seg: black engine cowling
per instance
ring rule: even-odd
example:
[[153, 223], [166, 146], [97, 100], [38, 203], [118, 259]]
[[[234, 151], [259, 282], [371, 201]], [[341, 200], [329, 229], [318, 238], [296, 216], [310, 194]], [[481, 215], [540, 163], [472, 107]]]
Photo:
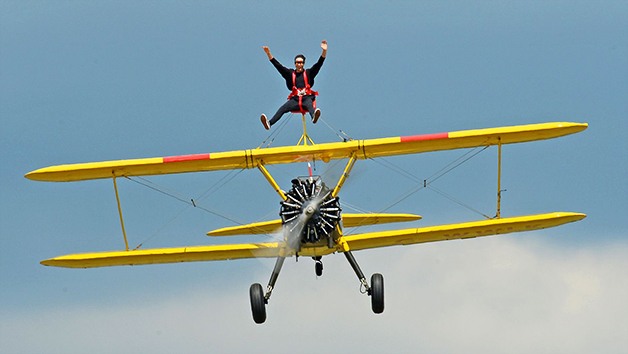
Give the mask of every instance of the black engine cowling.
[[[325, 238], [331, 240], [332, 234], [341, 218], [341, 209], [339, 203], [339, 197], [332, 197], [332, 191], [321, 182], [320, 178], [307, 177], [303, 178], [297, 178], [292, 180], [292, 188], [286, 193], [287, 199], [281, 203], [280, 215], [287, 235], [295, 232], [299, 234], [300, 243], [315, 243]], [[299, 248], [297, 243], [292, 247]]]

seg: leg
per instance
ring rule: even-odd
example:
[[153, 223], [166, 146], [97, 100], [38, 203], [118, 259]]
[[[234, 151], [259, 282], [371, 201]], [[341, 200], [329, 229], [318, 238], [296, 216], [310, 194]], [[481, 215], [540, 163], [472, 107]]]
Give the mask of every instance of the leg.
[[309, 95], [307, 96], [303, 96], [302, 103], [303, 108], [305, 108], [309, 113], [312, 118], [314, 118], [315, 110], [313, 102], [313, 98], [314, 96]]
[[302, 100], [302, 105], [309, 113], [312, 119], [312, 122], [315, 124], [320, 116], [320, 109], [315, 108], [314, 105], [315, 96], [311, 95], [307, 95], [309, 96], [304, 96]]
[[298, 101], [297, 99], [296, 103], [294, 99], [290, 99], [280, 107], [273, 117], [270, 121], [269, 123], [271, 126], [277, 122], [284, 114], [294, 110], [298, 110], [299, 108]]

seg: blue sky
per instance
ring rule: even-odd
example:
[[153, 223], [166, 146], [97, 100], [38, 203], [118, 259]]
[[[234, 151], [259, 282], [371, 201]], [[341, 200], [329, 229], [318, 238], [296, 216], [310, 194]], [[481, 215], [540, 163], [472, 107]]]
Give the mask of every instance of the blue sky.
[[[19, 353], [148, 352], [248, 352], [255, 350], [321, 352], [397, 352], [620, 353], [628, 346], [628, 286], [627, 161], [628, 99], [628, 3], [624, 1], [516, 1], [261, 2], [143, 1], [0, 1], [0, 340], [2, 351]], [[64, 254], [124, 248], [112, 182], [43, 183], [26, 180], [22, 175], [37, 168], [58, 164], [238, 150], [257, 147], [268, 135], [259, 122], [260, 113], [273, 114], [289, 92], [261, 49], [264, 44], [287, 67], [296, 53], [306, 54], [308, 67], [317, 59], [323, 38], [329, 42], [328, 57], [316, 81], [323, 121], [307, 130], [316, 142], [336, 141], [339, 128], [355, 139], [421, 134], [555, 121], [589, 122], [587, 131], [560, 139], [503, 147], [502, 215], [511, 216], [560, 211], [586, 212], [585, 220], [554, 229], [489, 238], [357, 252], [356, 256], [366, 274], [383, 273], [386, 281], [386, 312], [376, 317], [345, 259], [339, 255], [324, 258], [325, 276], [316, 279], [310, 259], [286, 262], [268, 309], [269, 319], [263, 326], [254, 326], [247, 297], [251, 282], [267, 283], [274, 260], [254, 260], [78, 270], [43, 267], [40, 260]], [[254, 237], [207, 239], [205, 232], [233, 223], [123, 179], [119, 184], [129, 243], [147, 248], [260, 241]], [[150, 181], [196, 199], [226, 176], [230, 182], [201, 200], [206, 205], [243, 223], [276, 218], [280, 201], [257, 170], [231, 175], [221, 172], [152, 177]], [[377, 161], [359, 161], [341, 194], [344, 211], [378, 211], [416, 184]], [[433, 186], [489, 216], [495, 213], [497, 151], [492, 147], [437, 181]], [[418, 213], [425, 218], [411, 225], [416, 227], [482, 219], [479, 215], [429, 190], [422, 190], [387, 211]], [[386, 159], [420, 179], [425, 179], [467, 151], [453, 151]], [[294, 144], [300, 135], [300, 117], [284, 117], [285, 126], [274, 145]], [[308, 173], [304, 165], [270, 167], [282, 188], [288, 188], [291, 177]], [[318, 163], [317, 172], [333, 180], [344, 166]]]

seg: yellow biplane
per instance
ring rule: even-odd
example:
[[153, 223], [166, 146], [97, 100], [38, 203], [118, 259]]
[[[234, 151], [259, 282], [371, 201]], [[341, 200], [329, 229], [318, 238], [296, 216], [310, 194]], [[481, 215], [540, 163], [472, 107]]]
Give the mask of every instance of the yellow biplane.
[[[304, 132], [298, 145], [226, 152], [51, 166], [28, 173], [25, 177], [33, 180], [62, 182], [112, 178], [119, 207], [119, 199], [116, 178], [233, 169], [258, 169], [281, 198], [280, 220], [262, 222], [210, 231], [208, 236], [224, 236], [248, 234], [266, 234], [282, 230], [283, 242], [273, 242], [155, 249], [129, 250], [121, 210], [119, 210], [126, 250], [121, 251], [67, 255], [45, 260], [40, 263], [49, 266], [77, 268], [225, 260], [259, 257], [274, 257], [276, 262], [265, 292], [260, 284], [254, 284], [249, 288], [253, 320], [258, 324], [266, 321], [266, 308], [286, 256], [305, 256], [314, 258], [316, 274], [320, 276], [323, 270], [321, 258], [332, 253], [343, 253], [359, 279], [363, 292], [371, 296], [372, 311], [382, 313], [384, 309], [384, 288], [382, 275], [376, 273], [367, 281], [352, 253], [359, 250], [391, 246], [477, 237], [543, 229], [583, 219], [587, 215], [579, 213], [562, 212], [502, 218], [500, 214], [501, 145], [555, 138], [583, 131], [588, 127], [586, 123], [559, 122], [421, 135], [315, 144], [307, 136], [304, 119]], [[498, 146], [498, 173], [497, 216], [479, 221], [427, 227], [343, 235], [343, 226], [347, 227], [419, 220], [420, 216], [412, 214], [356, 214], [342, 213], [338, 195], [356, 161], [380, 157], [486, 146]], [[288, 191], [282, 190], [267, 170], [266, 165], [329, 160], [348, 159], [344, 172], [334, 187], [329, 187], [317, 176], [296, 177]]]

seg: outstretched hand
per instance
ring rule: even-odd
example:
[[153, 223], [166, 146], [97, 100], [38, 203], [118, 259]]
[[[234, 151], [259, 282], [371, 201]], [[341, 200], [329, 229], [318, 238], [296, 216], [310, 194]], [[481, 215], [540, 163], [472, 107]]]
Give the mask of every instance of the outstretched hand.
[[272, 53], [271, 55], [270, 50], [268, 46], [263, 46], [262, 49], [264, 50], [267, 55], [269, 60], [272, 60], [273, 58]]
[[326, 53], [328, 48], [328, 45], [326, 40], [323, 40], [321, 43], [321, 47], [323, 50], [323, 52], [321, 56], [324, 58], [326, 57]]

